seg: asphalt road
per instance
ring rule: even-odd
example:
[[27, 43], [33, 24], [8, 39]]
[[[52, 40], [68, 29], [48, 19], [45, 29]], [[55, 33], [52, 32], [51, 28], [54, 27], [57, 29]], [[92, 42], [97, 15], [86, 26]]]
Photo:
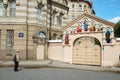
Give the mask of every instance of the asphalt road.
[[16, 72], [13, 71], [13, 68], [0, 68], [0, 80], [120, 80], [120, 73], [110, 72], [100, 72], [102, 71], [98, 72], [92, 71], [82, 70], [68, 69], [52, 68], [48, 68], [32, 69], [21, 69], [20, 71]]

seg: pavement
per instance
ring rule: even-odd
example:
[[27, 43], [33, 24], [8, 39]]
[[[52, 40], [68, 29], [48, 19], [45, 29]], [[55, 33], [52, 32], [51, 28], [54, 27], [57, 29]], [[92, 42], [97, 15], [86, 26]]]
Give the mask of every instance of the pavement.
[[[33, 61], [28, 60], [26, 61], [20, 61], [19, 66], [19, 67], [24, 68], [32, 68], [30, 69], [39, 68], [49, 67], [52, 68], [62, 68], [77, 69], [87, 70], [98, 71], [107, 71], [120, 72], [120, 67], [116, 66], [110, 66], [106, 67], [100, 66], [96, 66], [82, 65], [71, 64], [64, 62], [57, 61], [51, 60], [45, 60], [37, 61], [31, 60]], [[0, 67], [13, 67], [14, 66], [14, 62], [12, 61], [0, 61]]]

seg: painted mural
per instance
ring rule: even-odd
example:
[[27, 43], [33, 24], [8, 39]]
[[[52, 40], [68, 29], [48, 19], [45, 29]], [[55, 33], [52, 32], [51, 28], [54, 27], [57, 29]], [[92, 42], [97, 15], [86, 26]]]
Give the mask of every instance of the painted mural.
[[69, 44], [69, 35], [70, 34], [66, 33], [65, 38], [65, 44]]
[[71, 33], [76, 33], [89, 32], [94, 32], [103, 31], [103, 25], [100, 23], [98, 23], [94, 20], [89, 20], [88, 18], [84, 18], [83, 20], [78, 22], [74, 25], [70, 26], [70, 28], [64, 31], [64, 34], [66, 34], [66, 32]]
[[105, 37], [104, 42], [107, 43], [112, 43], [112, 36], [111, 38], [112, 34], [112, 29], [108, 27], [104, 29], [104, 39]]
[[[64, 38], [63, 38], [65, 41], [66, 35], [69, 36], [69, 34], [76, 34], [90, 32], [88, 33], [93, 32], [103, 32], [104, 37], [104, 41], [102, 42], [107, 43], [112, 43], [112, 36], [111, 38], [112, 33], [112, 29], [109, 27], [105, 26], [104, 27], [102, 23], [98, 22], [97, 22], [94, 20], [92, 20], [88, 18], [86, 18], [82, 19], [81, 21], [79, 21], [75, 24], [71, 26], [67, 29], [65, 30], [63, 34], [64, 34]], [[66, 45], [66, 42], [65, 43]]]

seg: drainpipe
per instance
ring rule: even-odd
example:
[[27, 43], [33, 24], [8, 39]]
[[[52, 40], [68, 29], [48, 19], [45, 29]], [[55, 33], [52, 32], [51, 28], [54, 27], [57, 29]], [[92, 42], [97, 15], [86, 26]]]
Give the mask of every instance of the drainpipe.
[[27, 27], [26, 38], [26, 60], [28, 60], [28, 0], [27, 1], [27, 6], [26, 19], [26, 23]]
[[49, 34], [49, 40], [51, 40], [51, 31], [52, 21], [51, 23], [52, 16], [51, 18], [52, 14], [52, 0], [48, 0], [51, 2], [49, 2], [50, 8], [50, 21]]

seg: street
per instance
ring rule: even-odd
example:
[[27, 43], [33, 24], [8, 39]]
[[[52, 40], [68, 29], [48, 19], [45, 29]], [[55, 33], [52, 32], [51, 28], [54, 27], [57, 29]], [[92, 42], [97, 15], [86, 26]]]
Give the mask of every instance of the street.
[[48, 68], [32, 69], [21, 69], [20, 71], [16, 72], [14, 72], [13, 68], [0, 68], [0, 80], [120, 80], [120, 73], [110, 72], [106, 72], [98, 71], [100, 72], [95, 71], [79, 70], [74, 69], [70, 69], [54, 68]]

